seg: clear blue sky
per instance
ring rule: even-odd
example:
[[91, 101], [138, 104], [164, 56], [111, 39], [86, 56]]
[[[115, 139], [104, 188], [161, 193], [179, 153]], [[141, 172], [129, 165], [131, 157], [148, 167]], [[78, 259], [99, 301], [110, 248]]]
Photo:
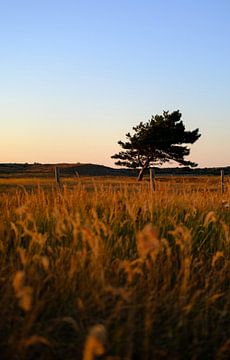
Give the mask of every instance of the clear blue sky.
[[203, 137], [191, 148], [191, 159], [201, 166], [219, 166], [230, 165], [230, 4], [228, 0], [27, 0], [0, 0], [0, 162], [90, 162], [108, 165], [114, 165], [110, 156], [119, 150], [117, 141], [124, 138], [124, 134], [141, 121], [147, 121], [152, 115], [167, 110], [172, 111], [178, 109], [182, 112], [184, 121], [188, 129], [200, 128]]

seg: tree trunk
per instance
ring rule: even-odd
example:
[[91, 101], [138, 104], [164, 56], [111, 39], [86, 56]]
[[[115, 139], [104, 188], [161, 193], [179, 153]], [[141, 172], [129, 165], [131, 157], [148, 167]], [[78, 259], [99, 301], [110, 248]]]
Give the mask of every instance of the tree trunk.
[[138, 181], [141, 181], [143, 179], [144, 173], [147, 168], [149, 164], [149, 163], [150, 162], [146, 161], [139, 173], [138, 177]]

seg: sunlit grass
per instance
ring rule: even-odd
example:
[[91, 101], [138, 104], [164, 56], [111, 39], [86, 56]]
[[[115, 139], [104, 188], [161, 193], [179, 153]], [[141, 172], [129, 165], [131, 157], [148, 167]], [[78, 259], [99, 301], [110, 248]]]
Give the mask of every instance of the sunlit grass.
[[[82, 179], [63, 179], [64, 186], [61, 192], [53, 181], [42, 179], [24, 179], [0, 180], [0, 185], [5, 187], [0, 194], [0, 258], [1, 262], [0, 279], [0, 348], [3, 358], [14, 359], [32, 359], [37, 355], [41, 359], [90, 359], [99, 354], [120, 359], [227, 359], [230, 349], [230, 246], [230, 191], [227, 181], [225, 194], [221, 195], [217, 178], [186, 178], [158, 179], [156, 193], [150, 192], [148, 182], [136, 183], [135, 179], [86, 178]], [[102, 329], [103, 337], [94, 329]]]

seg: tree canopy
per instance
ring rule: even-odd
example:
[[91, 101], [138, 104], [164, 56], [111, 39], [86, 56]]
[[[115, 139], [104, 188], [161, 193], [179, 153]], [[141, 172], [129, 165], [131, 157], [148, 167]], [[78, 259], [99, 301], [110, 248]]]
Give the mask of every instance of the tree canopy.
[[184, 144], [193, 144], [201, 135], [198, 128], [192, 131], [186, 131], [185, 126], [181, 119], [182, 115], [178, 110], [171, 113], [164, 111], [162, 115], [158, 115], [152, 116], [150, 120], [145, 123], [141, 122], [137, 126], [133, 127], [134, 132], [132, 136], [129, 132], [126, 135], [127, 142], [119, 141], [118, 144], [124, 149], [111, 157], [117, 160], [114, 164], [131, 168], [141, 168], [142, 173], [148, 167], [162, 164], [171, 160], [173, 160], [181, 165], [195, 167], [197, 164], [188, 160], [183, 159], [190, 154], [190, 149]]

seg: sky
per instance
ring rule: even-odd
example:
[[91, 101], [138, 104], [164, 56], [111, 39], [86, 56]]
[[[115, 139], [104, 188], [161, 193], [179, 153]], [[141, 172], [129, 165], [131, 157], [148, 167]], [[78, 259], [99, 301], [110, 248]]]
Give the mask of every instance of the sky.
[[141, 121], [145, 122], [153, 115], [168, 111], [180, 110], [186, 129], [192, 130], [198, 127], [202, 136], [191, 148], [190, 160], [197, 162], [201, 166], [230, 166], [230, 0], [6, 0], [0, 0], [0, 162], [41, 162], [45, 163], [62, 162], [94, 163], [114, 166], [114, 161], [109, 157], [119, 151], [118, 140], [125, 140], [125, 134]]

